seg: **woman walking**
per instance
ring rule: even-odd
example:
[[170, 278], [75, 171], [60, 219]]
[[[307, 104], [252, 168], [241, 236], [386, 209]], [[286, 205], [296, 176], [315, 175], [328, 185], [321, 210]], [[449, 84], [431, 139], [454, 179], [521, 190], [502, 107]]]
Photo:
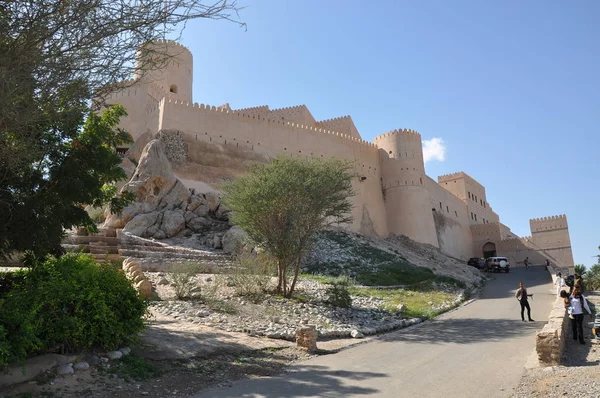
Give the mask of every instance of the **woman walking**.
[[520, 302], [521, 310], [521, 317], [523, 322], [525, 322], [524, 313], [525, 308], [527, 309], [528, 321], [535, 321], [531, 317], [531, 310], [530, 306], [528, 302], [528, 297], [532, 297], [534, 294], [528, 294], [526, 289], [524, 286], [523, 282], [520, 282], [520, 286], [516, 293], [516, 299]]
[[586, 298], [582, 294], [580, 289], [576, 287], [570, 297], [570, 302], [569, 313], [570, 315], [573, 338], [575, 340], [579, 340], [579, 344], [585, 344], [584, 340], [583, 331], [583, 323], [584, 315], [583, 308], [587, 311], [591, 317], [593, 316], [589, 306]]

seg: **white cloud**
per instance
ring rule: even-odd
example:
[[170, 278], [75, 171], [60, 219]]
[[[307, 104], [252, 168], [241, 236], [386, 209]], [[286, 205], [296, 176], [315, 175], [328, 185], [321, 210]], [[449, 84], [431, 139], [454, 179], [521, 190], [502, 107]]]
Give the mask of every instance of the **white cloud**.
[[446, 152], [446, 146], [444, 142], [441, 138], [433, 138], [429, 140], [423, 140], [423, 152], [424, 162], [426, 163], [432, 160], [444, 161]]

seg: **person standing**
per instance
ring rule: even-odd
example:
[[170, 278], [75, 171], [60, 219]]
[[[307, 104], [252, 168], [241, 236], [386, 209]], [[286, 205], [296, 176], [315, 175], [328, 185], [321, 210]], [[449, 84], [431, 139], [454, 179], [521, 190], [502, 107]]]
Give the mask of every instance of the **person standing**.
[[526, 259], [524, 261], [525, 268], [528, 269], [529, 267], [529, 259], [527, 256]]
[[548, 259], [546, 259], [545, 269], [547, 272], [549, 265], [550, 267], [550, 263]]
[[585, 344], [584, 340], [583, 331], [584, 308], [589, 313], [590, 317], [593, 317], [592, 312], [589, 306], [586, 298], [581, 292], [578, 288], [575, 288], [572, 295], [570, 297], [570, 313], [572, 332], [574, 340], [579, 340], [579, 344]]
[[525, 322], [524, 313], [525, 307], [527, 310], [528, 320], [533, 322], [534, 321], [531, 317], [531, 310], [530, 306], [528, 302], [528, 297], [532, 297], [534, 294], [528, 294], [526, 289], [524, 286], [523, 282], [520, 282], [519, 288], [517, 291], [515, 296], [520, 303], [521, 309], [521, 317], [523, 322]]
[[554, 283], [554, 284], [556, 287], [557, 296], [560, 296], [560, 293], [566, 285], [565, 279], [562, 277], [562, 273], [560, 272], [558, 272], [556, 279]]

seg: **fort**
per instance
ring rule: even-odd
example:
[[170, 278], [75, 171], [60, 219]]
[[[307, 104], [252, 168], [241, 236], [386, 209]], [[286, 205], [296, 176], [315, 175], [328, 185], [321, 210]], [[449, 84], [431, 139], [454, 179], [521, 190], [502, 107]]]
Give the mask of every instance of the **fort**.
[[461, 259], [496, 255], [508, 257], [513, 265], [521, 265], [527, 256], [535, 264], [545, 263], [546, 259], [559, 266], [573, 267], [573, 259], [566, 215], [530, 220], [531, 237], [517, 237], [500, 219], [487, 200], [485, 187], [464, 172], [440, 176], [436, 181], [425, 174], [421, 135], [412, 129], [398, 129], [376, 136], [373, 143], [363, 140], [351, 117], [343, 116], [317, 122], [305, 105], [270, 110], [267, 105], [235, 110], [227, 104], [216, 106], [194, 103], [192, 98], [193, 76], [193, 56], [189, 50], [176, 42], [160, 41], [152, 44], [158, 50], [170, 54], [170, 60], [164, 68], [126, 82], [107, 99], [107, 103], [119, 103], [126, 107], [129, 115], [121, 121], [121, 126], [131, 133], [136, 142], [130, 147], [119, 149], [133, 158], [139, 157], [142, 148], [159, 133], [168, 139], [167, 154], [177, 177], [190, 189], [217, 189], [219, 181], [232, 178], [244, 172], [249, 162], [284, 154], [296, 157], [335, 157], [353, 161], [359, 178], [353, 183], [357, 194], [354, 198], [353, 223], [344, 227], [367, 235], [385, 237], [391, 234], [405, 235], [416, 241], [433, 245], [447, 254]]

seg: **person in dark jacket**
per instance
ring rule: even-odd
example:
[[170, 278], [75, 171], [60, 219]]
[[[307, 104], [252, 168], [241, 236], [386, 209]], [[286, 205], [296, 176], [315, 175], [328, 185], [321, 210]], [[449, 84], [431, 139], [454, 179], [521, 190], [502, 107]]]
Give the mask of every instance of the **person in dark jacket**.
[[528, 294], [526, 289], [524, 286], [523, 282], [520, 282], [520, 286], [515, 295], [517, 299], [520, 303], [521, 309], [521, 317], [523, 322], [525, 322], [524, 313], [525, 308], [527, 309], [528, 321], [535, 321], [531, 317], [531, 310], [530, 306], [528, 302], [528, 297], [532, 297], [534, 294]]

